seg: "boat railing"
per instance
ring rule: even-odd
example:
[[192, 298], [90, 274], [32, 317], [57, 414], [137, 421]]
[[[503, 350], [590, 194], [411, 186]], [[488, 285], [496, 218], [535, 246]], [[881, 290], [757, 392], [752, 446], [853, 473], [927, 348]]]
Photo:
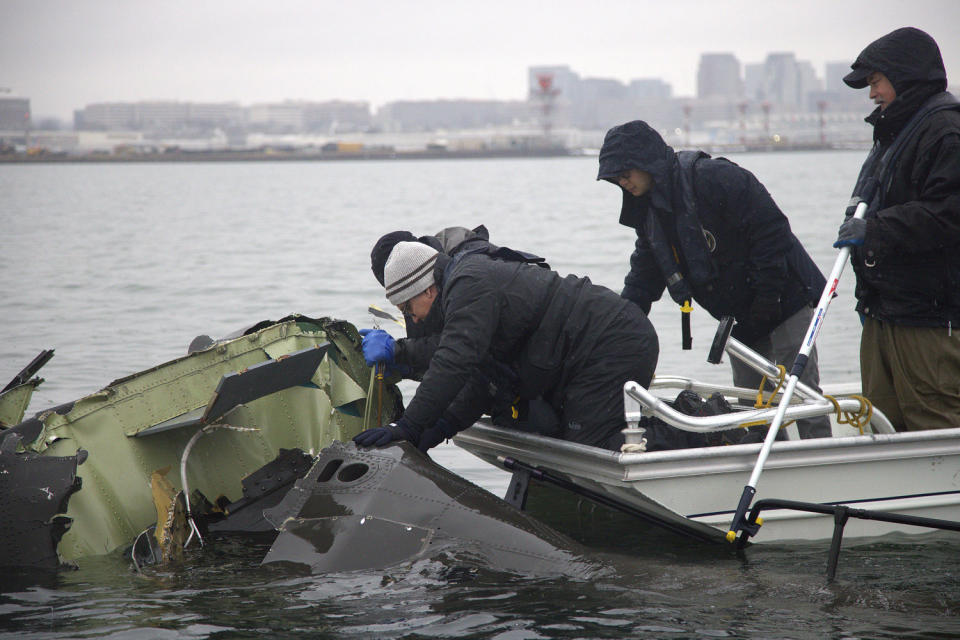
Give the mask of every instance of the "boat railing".
[[[731, 413], [698, 417], [681, 413], [649, 390], [634, 382], [624, 384], [624, 405], [627, 424], [627, 441], [632, 442], [643, 435], [638, 424], [642, 416], [656, 417], [677, 428], [687, 431], [702, 433], [720, 431], [752, 423], [769, 424], [776, 415], [779, 390], [771, 399], [769, 407], [737, 410]], [[863, 410], [863, 400], [858, 397], [835, 397], [831, 399], [804, 383], [798, 382], [790, 405], [786, 410], [784, 421], [827, 415], [839, 411], [855, 414]], [[650, 389], [686, 389], [705, 396], [715, 393], [740, 400], [754, 400], [759, 390], [700, 382], [686, 377], [657, 375], [650, 385]], [[730, 357], [734, 357], [770, 380], [778, 380], [783, 374], [780, 368], [733, 337], [727, 337], [723, 349]], [[893, 426], [882, 412], [873, 406], [869, 423], [875, 433], [895, 433]]]
[[[951, 531], [960, 531], [960, 522], [882, 511], [854, 508], [844, 504], [824, 504], [772, 498], [759, 500], [753, 505], [747, 521], [756, 529], [763, 521], [758, 517], [763, 510], [783, 509], [827, 515], [833, 515], [834, 527], [828, 558], [827, 575], [830, 580], [835, 579], [845, 526], [850, 518], [869, 520]], [[738, 549], [746, 547], [750, 534], [738, 537]]]

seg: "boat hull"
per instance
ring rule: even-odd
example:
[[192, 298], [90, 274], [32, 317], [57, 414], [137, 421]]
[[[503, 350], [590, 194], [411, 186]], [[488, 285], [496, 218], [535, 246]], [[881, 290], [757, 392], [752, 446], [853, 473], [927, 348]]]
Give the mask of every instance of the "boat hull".
[[[508, 457], [556, 473], [588, 489], [599, 491], [659, 519], [700, 533], [707, 531], [721, 535], [727, 531], [741, 493], [748, 480], [762, 445], [753, 444], [654, 452], [620, 453], [503, 429], [481, 422], [454, 438], [457, 445], [498, 467], [497, 457]], [[888, 434], [877, 434], [775, 443], [759, 480], [755, 501], [767, 498], [852, 506], [856, 508], [955, 521], [960, 520], [960, 429]], [[789, 510], [763, 511], [763, 525], [752, 542], [830, 539], [834, 528], [833, 517]], [[876, 521], [851, 519], [845, 529], [845, 539], [873, 537], [897, 531], [907, 534], [927, 533], [930, 529]]]

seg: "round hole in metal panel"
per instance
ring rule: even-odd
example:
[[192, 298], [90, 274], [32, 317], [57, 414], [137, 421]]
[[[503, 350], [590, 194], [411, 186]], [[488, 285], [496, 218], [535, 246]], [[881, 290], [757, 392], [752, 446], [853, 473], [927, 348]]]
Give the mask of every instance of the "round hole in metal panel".
[[316, 479], [318, 483], [329, 481], [343, 463], [343, 461], [339, 459], [329, 461]]
[[369, 469], [369, 465], [362, 463], [352, 463], [341, 469], [337, 475], [337, 479], [345, 483], [354, 481], [359, 479], [365, 475]]

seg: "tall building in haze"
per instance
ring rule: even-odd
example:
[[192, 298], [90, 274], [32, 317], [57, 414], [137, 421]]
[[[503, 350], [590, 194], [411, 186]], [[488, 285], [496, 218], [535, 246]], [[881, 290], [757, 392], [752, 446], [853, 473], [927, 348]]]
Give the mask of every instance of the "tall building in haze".
[[30, 101], [26, 98], [15, 97], [3, 95], [0, 95], [0, 130], [13, 131], [23, 131], [29, 128], [31, 124]]
[[743, 95], [743, 83], [740, 72], [741, 66], [739, 61], [732, 53], [706, 53], [701, 55], [697, 76], [697, 97], [701, 99], [722, 98], [730, 100], [739, 100]]

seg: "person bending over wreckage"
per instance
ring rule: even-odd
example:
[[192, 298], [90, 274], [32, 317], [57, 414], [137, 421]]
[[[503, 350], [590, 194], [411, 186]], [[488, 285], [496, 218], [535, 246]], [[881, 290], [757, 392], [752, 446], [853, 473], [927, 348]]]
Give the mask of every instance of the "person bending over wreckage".
[[[540, 265], [542, 259], [492, 245], [481, 226], [466, 242], [443, 243], [444, 231], [436, 237], [440, 246], [407, 239], [394, 244], [382, 268], [386, 297], [404, 313], [418, 338], [395, 342], [384, 332], [365, 332], [364, 349], [368, 362], [425, 366], [420, 385], [402, 417], [393, 424], [364, 431], [353, 439], [359, 446], [381, 446], [403, 438], [425, 450], [470, 425], [491, 406], [490, 381], [510, 381], [503, 386], [516, 394], [510, 408], [546, 405], [555, 418], [551, 426], [547, 418], [534, 425], [535, 430], [579, 443], [618, 450], [624, 441], [623, 384], [630, 379], [648, 387], [658, 358], [658, 340], [653, 326], [637, 306], [585, 278], [562, 276]], [[378, 242], [381, 251], [399, 237], [390, 233]], [[377, 275], [376, 246], [371, 260]]]
[[[523, 399], [518, 398], [519, 385], [517, 376], [510, 367], [487, 356], [467, 384], [467, 390], [461, 391], [436, 424], [420, 436], [419, 448], [424, 452], [472, 424], [480, 414], [488, 414], [495, 425], [556, 437], [560, 435], [559, 418], [551, 406], [541, 398]], [[388, 373], [420, 381], [437, 346], [442, 328], [440, 305], [433, 305], [426, 318], [418, 322], [408, 315], [404, 315], [407, 338], [396, 340], [387, 332], [380, 330], [362, 329], [364, 355], [368, 365], [373, 366], [379, 362], [385, 363]], [[379, 284], [383, 287], [385, 264], [394, 246], [401, 241], [418, 241], [452, 257], [462, 252], [481, 252], [506, 261], [530, 263], [549, 268], [543, 257], [489, 243], [489, 233], [484, 225], [471, 230], [463, 227], [448, 227], [433, 235], [417, 237], [405, 230], [387, 233], [378, 240], [371, 252], [371, 269]]]

